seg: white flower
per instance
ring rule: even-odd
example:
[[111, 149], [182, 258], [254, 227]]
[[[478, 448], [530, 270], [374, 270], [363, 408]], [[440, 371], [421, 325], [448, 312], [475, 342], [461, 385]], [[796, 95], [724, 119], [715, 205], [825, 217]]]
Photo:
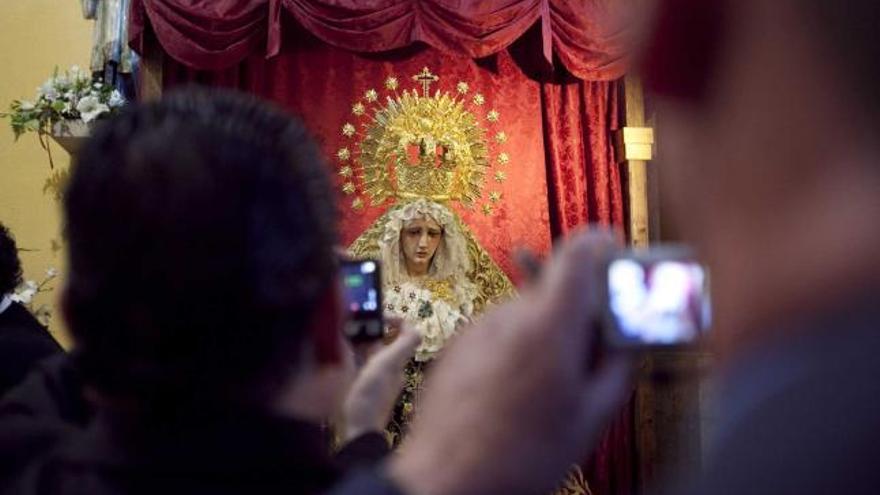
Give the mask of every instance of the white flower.
[[34, 293], [29, 291], [21, 291], [23, 292], [18, 292], [11, 294], [10, 298], [13, 302], [17, 302], [23, 304], [29, 304], [33, 297]]
[[13, 294], [10, 299], [14, 301], [23, 304], [29, 304], [38, 290], [37, 283], [29, 279], [17, 290]]
[[55, 87], [61, 89], [59, 88], [64, 88], [69, 87], [70, 83], [69, 79], [65, 76], [61, 75], [54, 78], [53, 82]]
[[53, 79], [48, 79], [43, 85], [38, 88], [38, 95], [42, 96], [49, 100], [55, 100], [58, 96], [58, 92], [55, 87]]
[[124, 105], [126, 101], [122, 94], [117, 90], [113, 90], [110, 96], [108, 103], [111, 108], [118, 108]]
[[34, 109], [35, 107], [34, 103], [26, 100], [21, 100], [19, 106], [20, 110], [25, 111], [30, 111]]
[[101, 103], [97, 97], [93, 96], [86, 96], [79, 101], [76, 107], [77, 111], [79, 111], [82, 120], [86, 123], [88, 123], [94, 120], [99, 116], [110, 111], [109, 107], [105, 104]]

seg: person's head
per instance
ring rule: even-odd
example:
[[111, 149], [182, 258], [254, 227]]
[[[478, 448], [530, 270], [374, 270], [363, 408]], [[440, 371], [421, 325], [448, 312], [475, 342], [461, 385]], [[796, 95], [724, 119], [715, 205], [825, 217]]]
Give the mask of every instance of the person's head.
[[414, 276], [426, 275], [429, 271], [431, 263], [443, 237], [443, 227], [429, 215], [425, 214], [409, 220], [405, 222], [400, 234], [400, 244], [408, 274]]
[[65, 232], [69, 250], [68, 278], [63, 297], [64, 311], [86, 380], [104, 396], [153, 402], [184, 401], [265, 400], [301, 365], [301, 356], [323, 350], [332, 361], [338, 322], [335, 244], [336, 239], [334, 195], [318, 151], [303, 126], [281, 111], [251, 97], [225, 92], [190, 89], [170, 94], [157, 103], [135, 105], [98, 127], [77, 156], [64, 200]]
[[880, 21], [880, 3], [873, 0], [746, 0], [666, 0], [661, 3], [660, 27], [646, 56], [646, 83], [657, 104], [661, 176], [670, 213], [684, 238], [696, 244], [712, 265], [716, 328], [725, 343], [758, 337], [756, 330], [803, 313], [857, 297], [865, 285], [877, 284], [880, 273], [876, 253], [880, 236], [875, 222], [880, 210], [880, 170], [876, 137], [880, 112], [880, 45], [875, 38]]
[[0, 299], [4, 295], [12, 292], [22, 283], [22, 270], [15, 241], [9, 230], [2, 224], [0, 224]]

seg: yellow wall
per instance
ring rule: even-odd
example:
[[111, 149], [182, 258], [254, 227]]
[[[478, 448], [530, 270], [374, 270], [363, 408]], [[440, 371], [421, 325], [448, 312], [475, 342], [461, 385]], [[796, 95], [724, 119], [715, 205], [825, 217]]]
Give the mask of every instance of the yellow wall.
[[[33, 99], [36, 88], [51, 74], [54, 66], [65, 69], [73, 65], [88, 68], [92, 22], [83, 19], [79, 1], [72, 0], [21, 0], [3, 2], [0, 20], [0, 111], [6, 111], [12, 99]], [[48, 160], [44, 151], [40, 148], [35, 135], [25, 135], [15, 144], [7, 119], [0, 119], [0, 221], [11, 229], [20, 247], [35, 250], [21, 253], [26, 279], [42, 280], [49, 266], [63, 270], [64, 254], [52, 245], [61, 242], [59, 207], [51, 192], [43, 192], [46, 181], [50, 176]], [[69, 342], [57, 311], [50, 322], [50, 330], [65, 345]], [[53, 151], [56, 167], [67, 169], [69, 157], [60, 147], [54, 146]], [[35, 303], [54, 305], [58, 290], [38, 295]], [[48, 286], [59, 287], [62, 281], [60, 277]]]

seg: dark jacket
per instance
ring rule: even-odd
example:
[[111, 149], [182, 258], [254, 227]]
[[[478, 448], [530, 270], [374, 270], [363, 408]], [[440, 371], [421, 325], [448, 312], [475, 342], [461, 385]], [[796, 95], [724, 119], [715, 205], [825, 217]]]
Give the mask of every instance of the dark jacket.
[[858, 495], [880, 493], [880, 310], [876, 305], [876, 291], [869, 291], [870, 299], [863, 304], [822, 315], [814, 315], [798, 328], [782, 333], [790, 337], [757, 349], [721, 378], [718, 387], [717, 428], [702, 476], [684, 491], [688, 494], [812, 495], [827, 494]]
[[309, 494], [326, 492], [348, 470], [375, 463], [389, 451], [383, 435], [376, 433], [365, 435], [348, 444], [333, 458], [328, 453], [328, 438], [324, 430], [317, 425], [242, 409], [224, 408], [162, 420], [136, 420], [99, 411], [93, 413], [83, 399], [82, 389], [75, 368], [66, 357], [47, 361], [0, 404], [0, 493], [29, 495], [60, 494], [128, 495], [133, 494]]
[[60, 346], [49, 333], [31, 314], [26, 308], [17, 302], [13, 302], [7, 309], [0, 314], [0, 398], [22, 380], [35, 363], [49, 356], [64, 352]]

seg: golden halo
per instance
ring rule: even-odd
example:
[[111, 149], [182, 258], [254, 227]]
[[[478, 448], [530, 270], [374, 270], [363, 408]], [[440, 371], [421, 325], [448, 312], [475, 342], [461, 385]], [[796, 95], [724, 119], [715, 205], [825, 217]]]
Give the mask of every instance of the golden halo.
[[377, 111], [360, 144], [360, 162], [363, 168], [365, 191], [374, 205], [383, 203], [388, 197], [409, 198], [423, 197], [437, 201], [453, 200], [469, 204], [479, 199], [489, 163], [485, 133], [475, 117], [465, 109], [462, 102], [445, 94], [422, 98], [414, 91], [405, 93], [396, 99], [389, 99], [387, 106]]
[[[421, 85], [421, 91], [409, 90], [398, 91], [400, 80], [392, 75], [384, 81], [384, 89], [391, 93], [383, 102], [375, 88], [367, 89], [351, 109], [352, 120], [341, 126], [344, 143], [337, 151], [341, 191], [352, 198], [351, 208], [361, 211], [368, 197], [372, 206], [381, 205], [388, 200], [424, 198], [441, 202], [456, 201], [469, 208], [482, 199], [486, 179], [493, 164], [506, 167], [510, 157], [501, 150], [508, 137], [498, 126], [500, 114], [496, 109], [481, 107], [485, 100], [481, 94], [469, 95], [470, 85], [460, 80], [452, 93], [437, 91], [430, 96], [430, 86], [440, 79], [426, 67], [410, 78]], [[500, 182], [496, 175], [496, 183], [489, 192], [492, 205], [481, 210], [491, 216], [501, 197]], [[492, 127], [491, 139], [486, 132]]]

